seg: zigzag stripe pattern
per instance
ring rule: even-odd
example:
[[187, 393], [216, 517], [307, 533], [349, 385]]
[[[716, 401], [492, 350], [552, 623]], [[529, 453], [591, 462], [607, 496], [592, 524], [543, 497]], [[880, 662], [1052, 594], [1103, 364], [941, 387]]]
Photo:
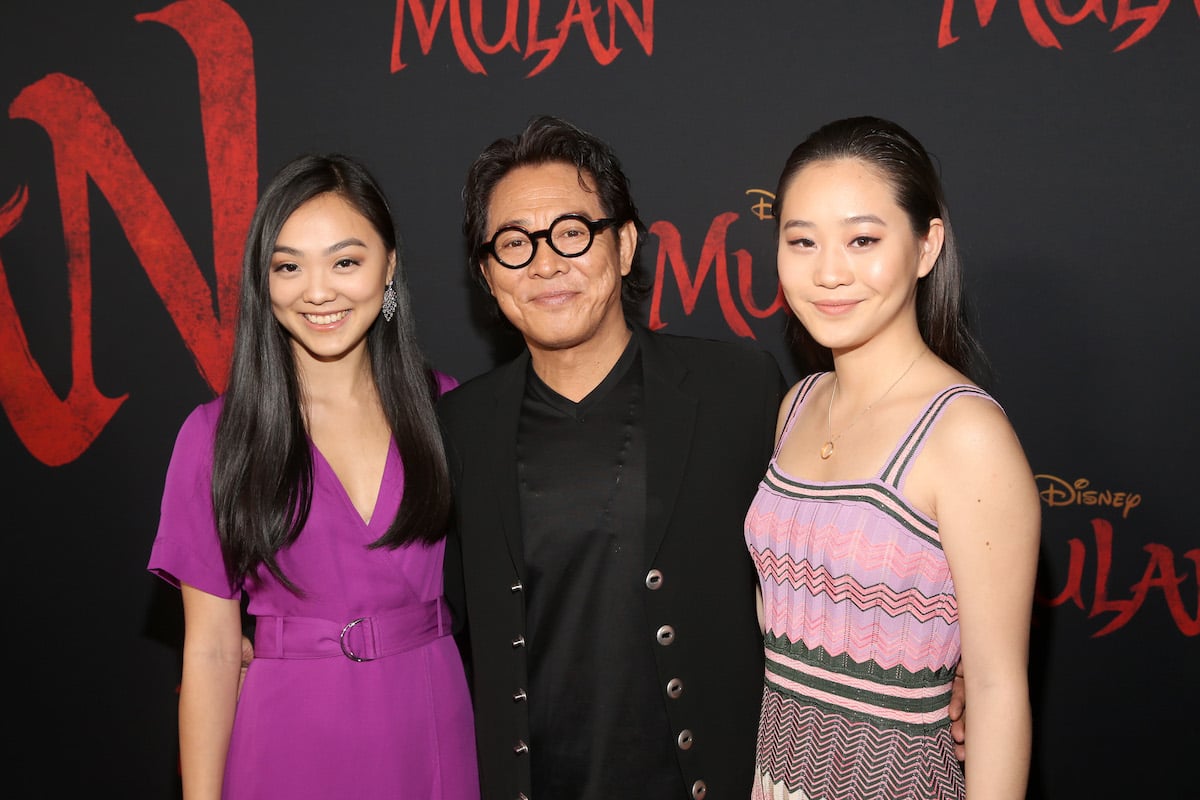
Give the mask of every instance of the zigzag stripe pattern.
[[768, 636], [766, 640], [766, 684], [769, 689], [855, 721], [868, 721], [882, 728], [903, 728], [915, 735], [946, 726], [954, 668], [908, 671], [901, 667], [887, 670], [872, 662], [856, 662], [844, 657], [831, 656], [821, 649], [808, 650], [801, 644], [794, 644]]
[[833, 575], [824, 565], [814, 566], [806, 559], [797, 562], [788, 554], [778, 557], [770, 550], [751, 552], [759, 569], [761, 581], [773, 580], [778, 584], [786, 584], [795, 590], [805, 592], [814, 597], [826, 593], [833, 602], [849, 601], [862, 610], [879, 607], [893, 617], [908, 613], [922, 622], [937, 618], [949, 624], [957, 621], [957, 602], [953, 595], [941, 594], [930, 597], [923, 594], [919, 588], [913, 587], [898, 591], [883, 583], [864, 585], [852, 575]]
[[949, 688], [940, 700], [940, 708], [911, 711], [888, 707], [870, 700], [871, 694], [863, 692], [861, 700], [848, 695], [843, 691], [827, 691], [805, 682], [796, 681], [773, 673], [768, 673], [767, 685], [781, 694], [810, 702], [832, 713], [840, 712], [849, 720], [861, 721], [868, 720], [882, 727], [895, 728], [908, 728], [915, 731], [920, 731], [946, 720], [949, 700]]
[[766, 654], [767, 680], [771, 679], [772, 672], [784, 675], [805, 676], [815, 682], [834, 682], [847, 691], [886, 694], [896, 703], [914, 703], [935, 698], [943, 709], [948, 701], [948, 693], [955, 673], [950, 669], [908, 671], [902, 667], [883, 670], [874, 662], [857, 662], [829, 655], [821, 649], [808, 650], [801, 645], [792, 646], [801, 656], [791, 655], [785, 641], [768, 636]]
[[773, 660], [797, 668], [806, 663], [814, 668], [835, 671], [849, 678], [863, 678], [877, 684], [900, 688], [937, 686], [952, 681], [956, 662], [947, 668], [933, 667], [922, 667], [915, 669], [900, 667], [884, 669], [876, 661], [855, 661], [843, 654], [839, 655], [818, 646], [810, 648], [801, 642], [792, 642], [768, 633], [765, 637], [767, 656]]
[[824, 800], [957, 800], [965, 794], [964, 774], [954, 756], [948, 725], [926, 735], [915, 736], [900, 730], [882, 730], [866, 722], [853, 722], [769, 690], [765, 690], [757, 749], [757, 772], [752, 797], [766, 800], [808, 798]]
[[894, 687], [881, 685], [871, 686], [869, 681], [859, 687], [847, 686], [836, 674], [823, 679], [821, 675], [785, 669], [774, 663], [767, 663], [767, 689], [807, 705], [813, 705], [831, 714], [837, 714], [851, 722], [869, 722], [878, 728], [898, 728], [914, 735], [928, 733], [932, 730], [946, 726], [950, 699], [950, 680], [940, 686], [930, 686], [927, 694], [904, 694], [892, 691]]
[[[943, 410], [957, 397], [987, 396], [972, 386], [952, 386], [930, 400], [876, 477], [851, 482], [811, 482], [784, 473], [773, 458], [746, 518], [746, 541], [759, 573], [764, 602], [766, 669], [753, 797], [795, 800], [961, 800], [965, 792], [963, 773], [953, 754], [947, 709], [954, 668], [961, 652], [956, 594], [935, 521], [913, 506], [903, 494], [904, 479]], [[805, 379], [784, 427], [781, 444], [820, 376]]]
[[[959, 658], [961, 649], [957, 626], [929, 626], [929, 630], [919, 631], [901, 625], [892, 629], [878, 622], [895, 622], [887, 616], [880, 620], [871, 615], [838, 606], [817, 604], [800, 611], [776, 604], [764, 604], [767, 633], [781, 642], [796, 643], [794, 647], [822, 648], [832, 656], [845, 656], [859, 663], [874, 663], [878, 669], [885, 671], [900, 667], [910, 672], [917, 672], [923, 669], [953, 669]], [[791, 655], [795, 655], [795, 650], [783, 650]]]
[[784, 474], [772, 460], [760, 487], [769, 489], [782, 497], [808, 500], [815, 503], [830, 502], [866, 504], [894, 520], [908, 530], [910, 534], [940, 547], [936, 524], [899, 498], [892, 488], [875, 479], [859, 483], [824, 483], [803, 481]]
[[[805, 550], [822, 552], [822, 563], [844, 563], [864, 572], [871, 572], [886, 565], [895, 577], [902, 579], [915, 576], [940, 584], [948, 577], [945, 560], [940, 548], [931, 548], [923, 542], [902, 538], [871, 541], [863, 531], [851, 530], [852, 522], [839, 519], [840, 528], [828, 522], [816, 528], [810, 520], [798, 521], [791, 515], [777, 517], [773, 510], [762, 511], [753, 506], [748, 513], [746, 527], [765, 540], [767, 549], [785, 554], [801, 547]], [[864, 524], [873, 518], [865, 513]]]
[[[772, 549], [760, 550], [751, 545], [750, 552], [758, 570], [763, 593], [766, 628], [773, 634], [811, 647], [822, 646], [834, 653], [848, 652], [856, 661], [873, 660], [886, 669], [900, 664], [912, 670], [955, 663], [959, 655], [957, 602], [944, 558], [938, 560], [945, 575], [934, 577], [925, 574], [931, 570], [907, 570], [909, 586], [885, 562], [865, 571], [860, 564], [836, 563], [837, 570], [857, 573], [837, 576], [826, 566], [815, 566], [807, 558], [798, 561], [789, 554], [778, 556]], [[861, 575], [882, 576], [904, 588], [897, 589], [886, 583], [864, 585]], [[880, 553], [895, 553], [897, 548], [871, 545], [864, 541], [864, 549], [873, 549]], [[845, 549], [844, 541], [828, 552]]]

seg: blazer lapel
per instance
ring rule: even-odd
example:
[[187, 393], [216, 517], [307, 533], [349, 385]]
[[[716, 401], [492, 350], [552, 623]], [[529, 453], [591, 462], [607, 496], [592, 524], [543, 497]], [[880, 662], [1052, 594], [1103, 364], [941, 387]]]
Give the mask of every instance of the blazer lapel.
[[644, 387], [647, 475], [645, 560], [648, 565], [653, 561], [664, 537], [676, 503], [690, 453], [697, 410], [697, 399], [682, 387], [688, 369], [650, 331], [634, 326], [641, 350]]
[[514, 567], [522, 581], [527, 579], [522, 538], [516, 448], [521, 405], [524, 394], [526, 374], [529, 357], [527, 350], [503, 368], [505, 372], [497, 384], [495, 396], [495, 415], [490, 426], [490, 437], [482, 444], [481, 461], [487, 467], [476, 477], [486, 481]]

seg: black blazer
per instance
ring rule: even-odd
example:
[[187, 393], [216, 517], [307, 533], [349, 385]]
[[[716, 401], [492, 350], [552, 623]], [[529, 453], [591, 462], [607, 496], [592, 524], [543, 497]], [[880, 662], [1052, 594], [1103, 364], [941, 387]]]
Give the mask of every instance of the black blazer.
[[[750, 793], [763, 681], [763, 647], [755, 610], [756, 575], [744, 541], [743, 520], [770, 458], [784, 379], [771, 355], [743, 344], [661, 335], [637, 327], [644, 375], [647, 475], [645, 583], [631, 588], [643, 596], [647, 619], [646, 646], [652, 648], [684, 784], [694, 798], [743, 800]], [[530, 354], [526, 353], [446, 394], [439, 403], [455, 493], [455, 516], [446, 547], [446, 592], [472, 687], [481, 784], [485, 800], [531, 798], [525, 650], [516, 644], [525, 631], [522, 529], [515, 471], [517, 427]]]

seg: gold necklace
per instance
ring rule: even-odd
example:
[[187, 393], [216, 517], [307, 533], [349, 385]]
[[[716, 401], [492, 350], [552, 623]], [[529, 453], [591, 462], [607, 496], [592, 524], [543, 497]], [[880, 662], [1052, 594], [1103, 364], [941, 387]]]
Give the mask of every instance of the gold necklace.
[[822, 460], [828, 460], [834, 453], [834, 442], [845, 433], [875, 405], [882, 401], [899, 383], [911, 370], [924, 354], [929, 350], [924, 347], [921, 352], [915, 357], [901, 374], [888, 388], [884, 393], [858, 413], [846, 427], [834, 437], [831, 428], [831, 411], [833, 402], [836, 397], [838, 386], [837, 372], [834, 377], [835, 382], [827, 410], [827, 439], [822, 446], [819, 453]]

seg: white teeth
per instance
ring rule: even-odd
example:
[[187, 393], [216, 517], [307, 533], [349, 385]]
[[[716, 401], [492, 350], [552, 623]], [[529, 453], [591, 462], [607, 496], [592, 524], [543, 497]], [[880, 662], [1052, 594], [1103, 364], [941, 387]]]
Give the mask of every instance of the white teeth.
[[306, 319], [313, 324], [318, 325], [327, 325], [345, 318], [349, 313], [348, 309], [330, 314], [321, 315], [309, 314], [302, 314]]

